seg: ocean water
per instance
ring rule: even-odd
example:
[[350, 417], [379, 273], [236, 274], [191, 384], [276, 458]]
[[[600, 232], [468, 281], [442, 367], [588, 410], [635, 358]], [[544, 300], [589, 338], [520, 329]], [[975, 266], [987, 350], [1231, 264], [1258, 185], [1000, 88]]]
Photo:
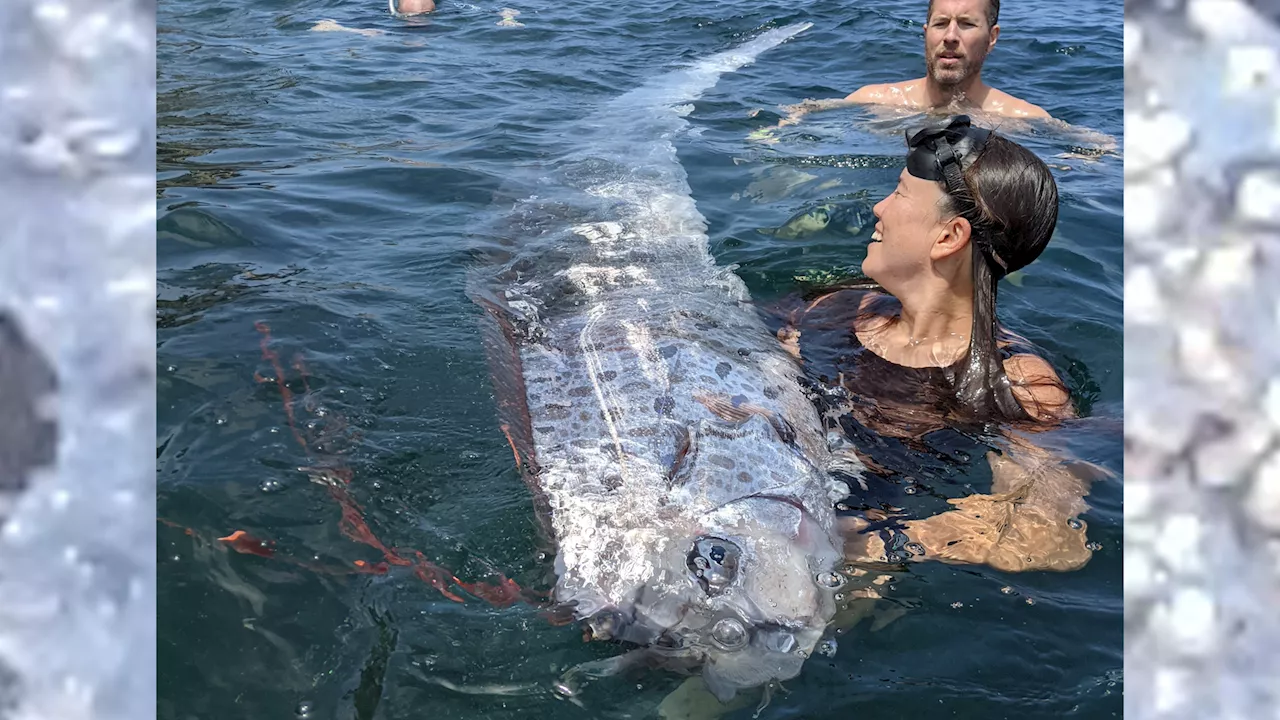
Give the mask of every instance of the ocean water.
[[[593, 681], [570, 702], [550, 689], [564, 669], [619, 649], [583, 641], [578, 627], [555, 623], [530, 602], [505, 603], [492, 589], [505, 577], [526, 588], [545, 589], [548, 560], [537, 544], [532, 505], [501, 430], [478, 331], [482, 313], [464, 295], [466, 272], [518, 198], [533, 192], [555, 199], [547, 165], [574, 148], [590, 109], [686, 62], [736, 45], [769, 27], [809, 20], [815, 27], [709, 89], [688, 111], [688, 130], [673, 139], [718, 262], [734, 265], [762, 307], [804, 287], [807, 279], [855, 269], [870, 232], [870, 206], [892, 188], [902, 160], [902, 119], [860, 110], [831, 110], [762, 138], [784, 114], [778, 106], [921, 74], [923, 2], [673, 3], [630, 7], [444, 3], [429, 19], [397, 20], [378, 4], [236, 2], [159, 7], [157, 404], [159, 717], [650, 717], [682, 679], [659, 672]], [[759, 717], [1106, 717], [1120, 714], [1122, 686], [1121, 481], [1095, 484], [1086, 520], [1099, 550], [1078, 572], [1007, 574], [984, 568], [921, 564], [890, 574], [878, 600], [860, 603], [833, 656], [816, 656]], [[1001, 289], [1001, 319], [1040, 346], [1079, 398], [1084, 419], [1048, 434], [1045, 442], [1119, 472], [1122, 458], [1122, 160], [1093, 150], [1098, 133], [1122, 140], [1122, 8], [1100, 0], [1075, 4], [1071, 21], [1055, 20], [1054, 2], [1004, 8], [1004, 33], [984, 75], [994, 85], [1041, 105], [1075, 129], [1002, 123], [1003, 130], [1054, 164], [1063, 201], [1057, 235], [1041, 259]], [[922, 462], [921, 482], [950, 497], [984, 488], [982, 464]], [[433, 586], [418, 557], [475, 586]], [[730, 716], [751, 717], [756, 699]]]

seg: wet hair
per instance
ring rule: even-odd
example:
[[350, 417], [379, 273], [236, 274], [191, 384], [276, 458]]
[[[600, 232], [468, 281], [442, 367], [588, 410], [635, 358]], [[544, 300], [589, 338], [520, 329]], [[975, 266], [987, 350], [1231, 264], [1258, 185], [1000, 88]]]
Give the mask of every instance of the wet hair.
[[[944, 180], [936, 181], [945, 195], [938, 209], [942, 218], [956, 215], [966, 218], [971, 225], [970, 250], [972, 254], [973, 316], [969, 347], [953, 381], [959, 410], [975, 421], [1000, 417], [1016, 421], [1028, 421], [1034, 416], [1016, 398], [1004, 367], [1000, 344], [1026, 345], [1025, 341], [998, 326], [995, 309], [999, 279], [1032, 263], [1045, 249], [1057, 224], [1059, 198], [1055, 181], [1047, 165], [1025, 147], [992, 132], [979, 152], [963, 156], [959, 181], [952, 190]], [[806, 301], [837, 290], [850, 289], [885, 292], [884, 288], [869, 278], [860, 276], [815, 288], [804, 295]], [[1035, 415], [1055, 414], [1061, 407], [1034, 407]], [[1066, 388], [1059, 382], [1044, 381], [1067, 397]]]
[[940, 209], [944, 215], [954, 214], [966, 218], [971, 225], [972, 279], [974, 296], [973, 321], [969, 352], [956, 380], [957, 395], [964, 405], [981, 416], [999, 414], [1011, 419], [1029, 419], [1029, 414], [1013, 395], [996, 340], [1000, 332], [995, 311], [999, 279], [1030, 264], [1044, 251], [1056, 226], [1059, 200], [1056, 183], [1047, 165], [1027, 148], [993, 133], [982, 149], [963, 170], [963, 187], [948, 189], [946, 183], [938, 183], [946, 194]]
[[[998, 18], [1000, 6], [1000, 0], [988, 0], [987, 7], [986, 16], [990, 27], [994, 27], [998, 22]], [[926, 25], [932, 15], [934, 0], [930, 0], [926, 17]]]

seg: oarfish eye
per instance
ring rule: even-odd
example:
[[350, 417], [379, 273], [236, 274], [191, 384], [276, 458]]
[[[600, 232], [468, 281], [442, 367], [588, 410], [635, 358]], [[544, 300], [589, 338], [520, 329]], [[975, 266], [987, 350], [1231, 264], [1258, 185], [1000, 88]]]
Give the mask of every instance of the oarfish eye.
[[724, 539], [708, 536], [704, 536], [696, 541], [687, 558], [688, 567], [698, 579], [704, 590], [709, 594], [714, 595], [720, 593], [733, 582], [737, 574], [741, 552], [737, 545]]
[[741, 622], [733, 618], [724, 618], [715, 623], [711, 632], [711, 638], [715, 644], [726, 650], [736, 650], [746, 645], [748, 638], [748, 632]]

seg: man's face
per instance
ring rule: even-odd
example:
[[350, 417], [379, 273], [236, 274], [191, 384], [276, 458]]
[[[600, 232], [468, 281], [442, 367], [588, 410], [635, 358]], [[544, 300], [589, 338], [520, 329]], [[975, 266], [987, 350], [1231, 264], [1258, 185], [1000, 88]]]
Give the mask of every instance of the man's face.
[[944, 87], [953, 87], [978, 74], [987, 55], [995, 44], [999, 31], [999, 26], [989, 26], [986, 14], [988, 0], [935, 0], [925, 31], [925, 52], [928, 75]]

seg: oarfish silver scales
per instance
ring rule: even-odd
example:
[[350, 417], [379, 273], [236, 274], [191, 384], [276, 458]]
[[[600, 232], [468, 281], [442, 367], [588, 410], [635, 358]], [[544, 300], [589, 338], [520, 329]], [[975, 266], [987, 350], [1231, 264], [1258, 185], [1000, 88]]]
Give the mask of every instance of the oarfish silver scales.
[[834, 610], [829, 585], [819, 581], [839, 559], [823, 425], [798, 383], [800, 371], [752, 309], [744, 283], [729, 269], [718, 266], [708, 251], [705, 220], [698, 212], [670, 137], [684, 127], [685, 106], [718, 79], [808, 26], [773, 29], [745, 44], [661, 77], [615, 101], [585, 124], [581, 148], [557, 168], [562, 192], [550, 200], [530, 198], [516, 212], [535, 217], [549, 201], [562, 206], [553, 215], [574, 218], [564, 227], [530, 233], [500, 276], [512, 281], [482, 299], [497, 320], [510, 355], [497, 354], [495, 374], [509, 437], [529, 469], [528, 477], [557, 547], [555, 601], [571, 606], [596, 634], [662, 648], [670, 656], [703, 668], [709, 686], [724, 700], [740, 688], [794, 676]]

